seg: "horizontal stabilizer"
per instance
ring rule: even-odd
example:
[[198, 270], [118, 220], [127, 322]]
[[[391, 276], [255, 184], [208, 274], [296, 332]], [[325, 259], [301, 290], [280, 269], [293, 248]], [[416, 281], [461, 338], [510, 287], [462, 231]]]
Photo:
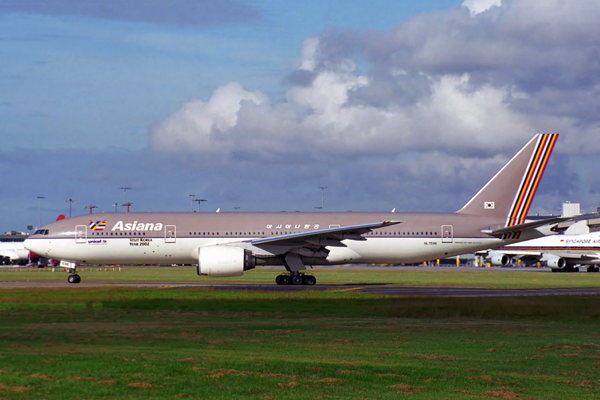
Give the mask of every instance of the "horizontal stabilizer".
[[482, 233], [495, 237], [503, 239], [517, 239], [522, 231], [533, 229], [543, 226], [557, 223], [573, 218], [571, 217], [557, 217], [553, 218], [535, 221], [506, 227], [494, 230], [481, 230]]

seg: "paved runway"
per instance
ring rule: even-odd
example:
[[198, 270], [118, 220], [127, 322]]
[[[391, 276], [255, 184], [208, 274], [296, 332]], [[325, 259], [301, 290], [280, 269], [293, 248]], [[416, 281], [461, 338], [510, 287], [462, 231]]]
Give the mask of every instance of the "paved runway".
[[505, 297], [528, 296], [549, 296], [600, 295], [600, 288], [555, 288], [521, 289], [475, 288], [465, 287], [437, 287], [415, 286], [385, 285], [332, 285], [318, 284], [314, 286], [293, 285], [285, 286], [280, 286], [273, 284], [222, 284], [200, 283], [137, 283], [125, 282], [121, 283], [91, 282], [84, 282], [77, 284], [70, 284], [66, 282], [0, 282], [0, 290], [30, 288], [72, 288], [79, 287], [83, 288], [100, 287], [122, 287], [155, 288], [159, 290], [188, 290], [199, 289], [250, 291], [277, 292], [284, 293], [306, 291], [356, 292], [397, 296], [424, 296], [447, 297]]

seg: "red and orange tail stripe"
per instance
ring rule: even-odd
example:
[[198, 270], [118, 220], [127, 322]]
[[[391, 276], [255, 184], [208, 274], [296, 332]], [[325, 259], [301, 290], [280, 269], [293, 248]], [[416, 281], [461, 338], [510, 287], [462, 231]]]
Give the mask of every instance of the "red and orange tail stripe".
[[524, 223], [534, 197], [559, 134], [542, 134], [538, 140], [535, 151], [533, 153], [527, 170], [516, 196], [507, 222], [507, 226], [512, 226]]

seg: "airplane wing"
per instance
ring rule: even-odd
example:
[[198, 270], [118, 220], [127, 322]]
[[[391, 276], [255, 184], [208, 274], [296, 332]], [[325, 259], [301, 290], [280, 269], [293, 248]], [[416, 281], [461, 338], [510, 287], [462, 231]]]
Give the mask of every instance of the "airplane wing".
[[345, 226], [290, 234], [257, 239], [251, 241], [252, 245], [260, 247], [267, 245], [271, 246], [296, 247], [308, 246], [310, 247], [319, 246], [345, 246], [340, 241], [347, 240], [367, 240], [362, 235], [377, 229], [402, 223], [404, 221], [384, 221], [382, 222], [370, 223], [366, 224]]

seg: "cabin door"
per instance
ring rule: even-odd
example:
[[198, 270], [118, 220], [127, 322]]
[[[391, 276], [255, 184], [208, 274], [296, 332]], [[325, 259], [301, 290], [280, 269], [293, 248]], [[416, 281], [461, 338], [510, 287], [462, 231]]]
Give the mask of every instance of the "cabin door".
[[76, 243], [81, 244], [85, 244], [87, 241], [87, 226], [85, 225], [77, 225], [76, 228]]
[[166, 225], [165, 228], [165, 243], [176, 243], [176, 226], [174, 225]]
[[441, 226], [442, 236], [442, 243], [452, 243], [453, 241], [453, 226], [451, 225], [443, 225]]

